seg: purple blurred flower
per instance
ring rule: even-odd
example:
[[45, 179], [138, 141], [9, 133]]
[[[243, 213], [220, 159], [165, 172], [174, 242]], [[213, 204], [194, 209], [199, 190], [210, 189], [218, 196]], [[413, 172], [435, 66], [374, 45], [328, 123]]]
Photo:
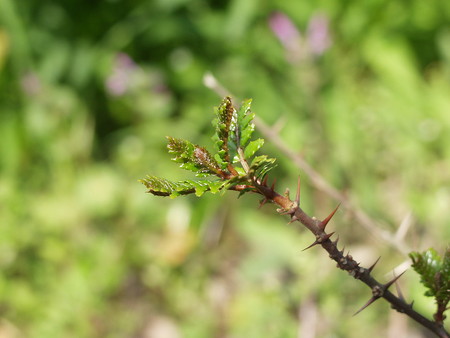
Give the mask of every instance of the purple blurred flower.
[[325, 15], [321, 14], [315, 14], [309, 22], [307, 32], [307, 39], [310, 51], [313, 55], [318, 56], [322, 55], [331, 45], [331, 40], [329, 32], [329, 20]]
[[284, 14], [280, 12], [276, 12], [270, 16], [269, 21], [269, 26], [286, 49], [291, 51], [300, 49], [301, 37], [300, 31], [296, 27], [289, 17]]
[[136, 69], [136, 65], [132, 59], [128, 55], [124, 53], [119, 53], [116, 57], [111, 75], [107, 78], [106, 83], [106, 88], [109, 94], [115, 96], [119, 96], [124, 95], [129, 88], [130, 83], [132, 74], [135, 69]]

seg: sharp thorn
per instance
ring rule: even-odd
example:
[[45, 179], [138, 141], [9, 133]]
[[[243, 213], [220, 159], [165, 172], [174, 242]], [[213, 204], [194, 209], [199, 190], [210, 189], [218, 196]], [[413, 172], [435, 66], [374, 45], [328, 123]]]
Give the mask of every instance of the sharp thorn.
[[329, 239], [335, 232], [330, 232], [332, 233], [326, 234], [322, 240], [322, 242], [323, 242]]
[[297, 186], [296, 197], [295, 201], [297, 204], [298, 207], [300, 204], [300, 187], [301, 185], [300, 176], [298, 176], [298, 181]]
[[283, 208], [278, 208], [277, 210], [280, 215], [283, 215], [292, 214], [292, 211], [291, 210], [281, 209]]
[[330, 238], [335, 232], [331, 232], [333, 233], [326, 234], [325, 236], [317, 238], [311, 245], [303, 249], [302, 251], [304, 251], [311, 248], [316, 245], [321, 244]]
[[406, 271], [403, 272], [397, 276], [392, 279], [392, 280], [387, 283], [383, 285], [385, 290], [386, 290], [400, 278]]
[[367, 270], [369, 271], [370, 274], [380, 259], [382, 257], [380, 256]]
[[306, 251], [308, 249], [312, 248], [314, 246], [319, 244], [318, 240], [315, 240], [312, 244], [302, 250], [302, 251]]
[[344, 255], [345, 245], [342, 249], [342, 250], [339, 251], [340, 254]]
[[358, 311], [353, 314], [353, 316], [355, 316], [361, 312], [362, 311], [369, 306], [379, 298], [381, 297], [377, 297], [373, 296], [374, 297], [371, 297], [367, 303], [361, 307]]
[[329, 214], [327, 218], [320, 222], [319, 227], [323, 230], [324, 230], [326, 226], [331, 219], [337, 211], [340, 205], [339, 203], [336, 208]]
[[332, 241], [332, 242], [336, 247], [339, 240], [339, 234], [335, 241]]
[[269, 199], [265, 198], [261, 200], [258, 208], [260, 209], [262, 207], [269, 201], [267, 200]]
[[290, 224], [298, 220], [299, 218], [294, 215], [290, 218], [292, 219], [287, 223]]
[[267, 186], [268, 176], [269, 175], [266, 175], [263, 180], [262, 183], [263, 186]]

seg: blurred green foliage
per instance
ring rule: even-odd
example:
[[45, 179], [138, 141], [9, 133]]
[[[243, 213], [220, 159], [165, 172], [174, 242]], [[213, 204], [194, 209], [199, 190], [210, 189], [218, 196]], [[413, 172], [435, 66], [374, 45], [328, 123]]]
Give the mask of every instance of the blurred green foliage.
[[[388, 336], [404, 320], [409, 324], [402, 330], [418, 331], [414, 324], [387, 311], [387, 305], [380, 302], [353, 319], [351, 315], [369, 298], [369, 291], [337, 270], [320, 250], [299, 252], [313, 240], [309, 234], [287, 227], [270, 206], [256, 211], [257, 200], [248, 197], [237, 201], [235, 195], [187, 197], [175, 201], [148, 196], [137, 180], [149, 172], [179, 180], [177, 166], [169, 164], [164, 135], [188, 139], [199, 144], [211, 144], [211, 118], [219, 97], [203, 85], [204, 73], [210, 71], [239, 99], [253, 97], [253, 109], [265, 122], [284, 124], [280, 135], [294, 150], [302, 153], [313, 167], [375, 219], [384, 221], [392, 232], [410, 211], [413, 224], [405, 240], [414, 249], [433, 247], [440, 252], [450, 240], [450, 160], [450, 1], [299, 1], [115, 0], [90, 2], [37, 0], [22, 1], [0, 0], [0, 337], [294, 337], [315, 320], [318, 337]], [[377, 267], [380, 277], [405, 259], [384, 242], [377, 242], [342, 210], [332, 221], [346, 247], [367, 266], [381, 253], [383, 263]], [[309, 179], [303, 175], [303, 208], [321, 218], [328, 213], [336, 202], [309, 185]], [[267, 140], [265, 149], [280, 165], [275, 171], [280, 189], [294, 186], [299, 170]], [[415, 300], [415, 306], [431, 317], [435, 306], [425, 298], [417, 277], [408, 272], [401, 282], [406, 298]]]

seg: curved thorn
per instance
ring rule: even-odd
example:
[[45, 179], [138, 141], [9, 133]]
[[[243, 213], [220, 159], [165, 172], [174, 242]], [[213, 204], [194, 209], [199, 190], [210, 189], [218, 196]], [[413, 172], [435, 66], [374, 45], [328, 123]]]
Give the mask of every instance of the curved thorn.
[[335, 209], [329, 214], [327, 218], [320, 222], [319, 227], [323, 230], [324, 230], [326, 226], [331, 219], [337, 211], [340, 205], [340, 202]]
[[367, 270], [369, 271], [370, 274], [380, 259], [382, 257], [380, 256]]
[[291, 220], [287, 223], [290, 224], [300, 219], [296, 216], [294, 215], [292, 215]]

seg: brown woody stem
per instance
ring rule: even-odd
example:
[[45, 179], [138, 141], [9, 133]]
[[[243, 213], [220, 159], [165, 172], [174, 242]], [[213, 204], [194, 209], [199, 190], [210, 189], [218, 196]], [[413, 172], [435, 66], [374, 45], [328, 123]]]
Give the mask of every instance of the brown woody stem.
[[266, 184], [266, 181], [262, 183], [256, 180], [254, 182], [256, 190], [255, 192], [263, 195], [266, 200], [271, 201], [281, 207], [280, 213], [289, 214], [292, 221], [298, 221], [314, 234], [316, 239], [310, 247], [320, 244], [328, 253], [330, 258], [337, 262], [337, 267], [348, 272], [353, 277], [359, 280], [371, 288], [373, 296], [366, 306], [370, 305], [374, 301], [379, 298], [383, 298], [390, 303], [392, 308], [407, 315], [421, 325], [427, 328], [439, 337], [445, 338], [449, 338], [450, 334], [445, 330], [441, 321], [432, 321], [423, 316], [412, 308], [412, 304], [408, 304], [401, 298], [396, 296], [387, 289], [396, 281], [399, 276], [394, 278], [391, 282], [384, 284], [377, 281], [371, 274], [373, 267], [367, 269], [359, 265], [350, 254], [345, 255], [343, 250], [338, 250], [337, 243], [330, 240], [331, 234], [326, 233], [321, 221], [306, 214], [300, 207], [296, 201], [291, 201], [287, 194], [283, 195], [278, 194], [274, 189]]

